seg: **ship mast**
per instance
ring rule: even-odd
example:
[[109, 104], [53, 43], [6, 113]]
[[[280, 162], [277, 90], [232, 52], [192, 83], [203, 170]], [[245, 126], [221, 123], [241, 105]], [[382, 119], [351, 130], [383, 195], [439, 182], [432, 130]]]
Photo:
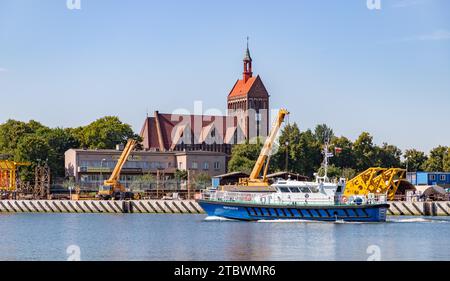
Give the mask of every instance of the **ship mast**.
[[324, 155], [323, 165], [324, 171], [324, 175], [323, 177], [324, 181], [328, 181], [328, 175], [327, 177], [328, 167], [328, 163], [329, 163], [328, 159], [334, 156], [333, 155], [333, 154], [328, 151], [329, 144], [327, 139], [324, 145], [323, 153]]

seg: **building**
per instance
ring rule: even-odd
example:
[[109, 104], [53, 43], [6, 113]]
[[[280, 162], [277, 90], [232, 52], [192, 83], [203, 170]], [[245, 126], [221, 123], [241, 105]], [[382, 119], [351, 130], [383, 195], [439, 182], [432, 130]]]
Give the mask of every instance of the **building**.
[[211, 151], [222, 152], [227, 154], [231, 154], [231, 145], [237, 143], [243, 139], [243, 131], [239, 129], [237, 122], [237, 118], [228, 116], [187, 115], [160, 113], [156, 110], [153, 117], [147, 117], [143, 126], [140, 134], [143, 138], [143, 146], [144, 150], [157, 151]]
[[242, 79], [238, 79], [227, 96], [227, 116], [176, 114], [154, 112], [153, 116], [147, 116], [140, 133], [143, 138], [143, 149], [153, 151], [195, 151], [199, 150], [208, 151], [215, 151], [230, 154], [232, 145], [251, 140], [256, 137], [267, 137], [269, 130], [269, 95], [260, 77], [253, 77], [252, 62], [249, 49], [247, 45], [243, 61], [244, 69]]
[[250, 139], [254, 137], [267, 136], [269, 131], [269, 95], [259, 75], [253, 78], [252, 65], [252, 57], [251, 59], [248, 43], [243, 60], [244, 69], [242, 79], [238, 79], [234, 85], [227, 98], [227, 104], [228, 114], [231, 116], [236, 116], [242, 125], [242, 129], [244, 132], [246, 139]]
[[436, 185], [445, 186], [450, 185], [450, 172], [408, 172], [406, 177], [408, 181], [414, 185]]
[[[226, 154], [218, 152], [200, 151], [173, 151], [169, 152], [153, 151], [133, 151], [122, 169], [120, 181], [126, 186], [144, 174], [152, 174], [156, 175], [159, 171], [168, 177], [173, 177], [176, 170], [188, 170], [194, 174], [203, 172], [212, 177], [217, 175], [222, 174], [226, 171]], [[98, 186], [102, 184], [104, 180], [108, 178], [112, 172], [122, 151], [118, 150], [98, 150], [70, 149], [65, 152], [65, 162], [66, 176], [72, 177], [78, 182], [85, 186]]]

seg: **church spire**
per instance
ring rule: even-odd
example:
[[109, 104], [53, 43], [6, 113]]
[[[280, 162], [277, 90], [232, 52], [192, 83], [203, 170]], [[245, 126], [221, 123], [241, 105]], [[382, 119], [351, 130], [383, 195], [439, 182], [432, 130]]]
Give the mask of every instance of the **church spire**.
[[247, 35], [247, 46], [244, 57], [243, 61], [244, 63], [244, 67], [243, 78], [244, 82], [247, 82], [248, 79], [252, 77], [252, 60], [250, 55], [249, 46], [249, 38]]

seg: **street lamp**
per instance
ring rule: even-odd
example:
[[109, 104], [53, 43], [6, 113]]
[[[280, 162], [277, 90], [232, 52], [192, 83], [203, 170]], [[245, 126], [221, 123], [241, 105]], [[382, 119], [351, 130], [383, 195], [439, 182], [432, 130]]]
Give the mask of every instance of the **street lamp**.
[[103, 172], [102, 174], [103, 170], [103, 162], [107, 160], [106, 159], [102, 159], [101, 162], [100, 177], [100, 185], [103, 180]]
[[288, 154], [288, 149], [289, 141], [286, 141], [285, 144], [286, 148], [286, 152], [285, 167], [285, 171], [288, 172], [288, 157], [289, 159]]

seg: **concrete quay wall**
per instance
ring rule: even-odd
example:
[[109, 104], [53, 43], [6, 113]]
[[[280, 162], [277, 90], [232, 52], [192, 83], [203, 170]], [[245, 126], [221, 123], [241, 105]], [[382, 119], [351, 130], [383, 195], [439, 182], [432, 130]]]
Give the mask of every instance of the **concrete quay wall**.
[[[191, 214], [204, 214], [203, 210], [195, 200], [135, 200], [125, 201], [103, 200], [0, 200], [0, 212], [7, 213], [22, 213], [26, 212], [41, 213], [149, 213], [172, 214], [180, 213]], [[440, 202], [416, 202], [392, 201], [388, 210], [388, 215], [415, 216], [450, 216], [450, 202], [446, 201]]]

